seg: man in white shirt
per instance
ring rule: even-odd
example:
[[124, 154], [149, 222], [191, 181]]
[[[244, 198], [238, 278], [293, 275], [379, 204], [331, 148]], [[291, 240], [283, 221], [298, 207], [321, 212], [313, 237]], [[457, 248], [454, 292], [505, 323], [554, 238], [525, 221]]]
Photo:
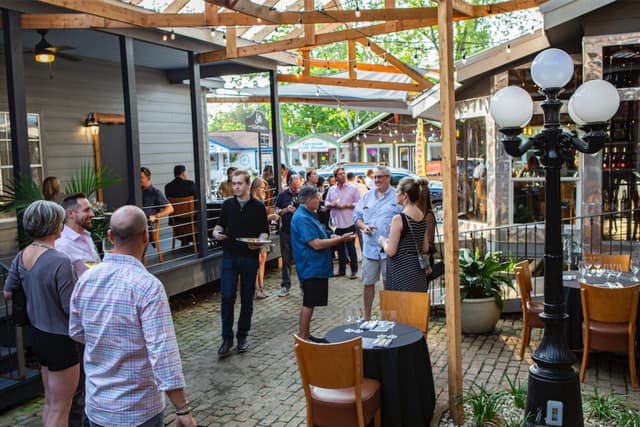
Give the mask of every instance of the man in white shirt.
[[[65, 197], [62, 203], [66, 216], [66, 222], [60, 237], [55, 242], [55, 248], [69, 257], [78, 278], [90, 268], [84, 263], [99, 263], [100, 259], [90, 233], [94, 213], [90, 203], [84, 193], [75, 193]], [[73, 397], [69, 420], [69, 427], [81, 426], [88, 421], [83, 421], [84, 413], [84, 368], [81, 366], [81, 375], [78, 387]]]
[[95, 215], [89, 202], [84, 193], [75, 193], [64, 198], [63, 205], [66, 215], [66, 222], [60, 237], [55, 243], [55, 248], [69, 257], [78, 277], [82, 276], [89, 268], [85, 263], [96, 264], [100, 262], [100, 258], [91, 236], [92, 219]]

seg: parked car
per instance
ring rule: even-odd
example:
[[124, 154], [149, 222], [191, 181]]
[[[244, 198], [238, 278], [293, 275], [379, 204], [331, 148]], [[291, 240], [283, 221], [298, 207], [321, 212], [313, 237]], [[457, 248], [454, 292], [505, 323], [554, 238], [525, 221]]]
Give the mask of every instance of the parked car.
[[[339, 167], [343, 167], [347, 173], [351, 172], [358, 176], [365, 176], [367, 170], [375, 168], [379, 164], [375, 163], [357, 163], [340, 162], [335, 164], [318, 169], [318, 175], [326, 179], [333, 174], [334, 170]], [[429, 187], [431, 194], [432, 202], [437, 222], [443, 222], [442, 199], [442, 182], [435, 180], [429, 180]], [[395, 187], [401, 179], [407, 176], [417, 177], [419, 176], [406, 169], [402, 168], [390, 168], [392, 174], [391, 185]]]

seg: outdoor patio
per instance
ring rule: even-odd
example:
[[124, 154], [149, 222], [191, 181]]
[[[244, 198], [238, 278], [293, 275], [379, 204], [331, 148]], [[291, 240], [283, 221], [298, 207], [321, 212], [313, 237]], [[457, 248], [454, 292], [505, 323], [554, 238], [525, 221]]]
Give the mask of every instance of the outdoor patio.
[[[296, 283], [288, 297], [280, 298], [275, 296], [279, 286], [279, 271], [271, 270], [266, 279], [267, 290], [271, 297], [256, 302], [250, 340], [251, 350], [243, 355], [234, 354], [226, 359], [218, 360], [216, 350], [220, 342], [219, 294], [215, 286], [208, 285], [172, 298], [174, 320], [187, 382], [187, 395], [193, 406], [196, 419], [201, 426], [296, 426], [305, 424], [305, 402], [293, 348], [292, 334], [296, 333], [301, 297]], [[473, 382], [500, 388], [507, 385], [506, 376], [513, 380], [526, 381], [528, 368], [531, 361], [528, 353], [522, 361], [516, 356], [521, 334], [521, 320], [519, 315], [502, 318], [493, 334], [462, 337], [462, 364], [465, 390]], [[632, 390], [628, 381], [626, 357], [605, 354], [592, 356], [582, 391], [591, 395], [595, 386], [601, 392], [612, 392], [629, 396], [629, 400], [640, 400], [640, 390]], [[344, 321], [343, 307], [361, 302], [362, 288], [360, 281], [338, 278], [331, 281], [329, 306], [316, 310], [311, 331], [319, 335]], [[431, 317], [428, 340], [436, 390], [437, 406], [432, 425], [437, 426], [448, 404], [447, 387], [446, 330], [444, 317]], [[40, 426], [43, 397], [0, 415], [0, 426]], [[165, 423], [173, 425], [173, 411], [167, 409]], [[541, 332], [534, 329], [532, 343], [537, 343]]]

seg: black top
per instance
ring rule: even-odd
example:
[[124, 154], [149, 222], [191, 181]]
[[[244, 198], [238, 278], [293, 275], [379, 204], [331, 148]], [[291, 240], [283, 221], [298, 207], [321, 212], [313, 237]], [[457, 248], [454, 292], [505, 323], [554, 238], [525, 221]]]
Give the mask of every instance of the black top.
[[[297, 208], [299, 205], [298, 196], [292, 193], [288, 187], [285, 191], [279, 193], [275, 205], [276, 208], [283, 209], [291, 205]], [[281, 231], [290, 232], [290, 226], [293, 215], [292, 211], [280, 215], [281, 217]]]
[[255, 255], [257, 258], [260, 250], [250, 250], [246, 243], [236, 241], [235, 238], [242, 237], [258, 238], [261, 233], [269, 234], [269, 227], [266, 208], [264, 204], [255, 198], [251, 197], [242, 208], [236, 196], [225, 200], [222, 206], [221, 212], [217, 224], [221, 226], [225, 234], [230, 238], [222, 241], [223, 250], [229, 251], [233, 254], [238, 255]]
[[194, 181], [189, 180], [185, 180], [181, 178], [176, 178], [165, 185], [165, 193], [166, 197], [171, 197], [171, 198], [192, 196], [197, 199], [197, 194], [195, 185]]

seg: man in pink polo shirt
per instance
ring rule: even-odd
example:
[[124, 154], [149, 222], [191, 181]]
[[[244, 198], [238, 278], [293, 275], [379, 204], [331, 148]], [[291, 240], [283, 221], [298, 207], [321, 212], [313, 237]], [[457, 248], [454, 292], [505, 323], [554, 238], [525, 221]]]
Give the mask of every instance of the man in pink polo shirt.
[[[336, 168], [333, 174], [336, 180], [336, 185], [331, 187], [328, 192], [325, 203], [326, 206], [331, 208], [330, 214], [332, 223], [335, 227], [335, 235], [342, 235], [356, 231], [353, 219], [353, 211], [360, 198], [360, 195], [356, 187], [349, 184], [346, 179], [346, 174], [344, 168]], [[354, 241], [350, 240], [336, 246], [339, 259], [339, 269], [335, 276], [344, 276], [346, 272], [347, 251], [349, 258], [349, 262], [351, 273], [350, 279], [357, 279], [358, 264], [357, 255]]]

